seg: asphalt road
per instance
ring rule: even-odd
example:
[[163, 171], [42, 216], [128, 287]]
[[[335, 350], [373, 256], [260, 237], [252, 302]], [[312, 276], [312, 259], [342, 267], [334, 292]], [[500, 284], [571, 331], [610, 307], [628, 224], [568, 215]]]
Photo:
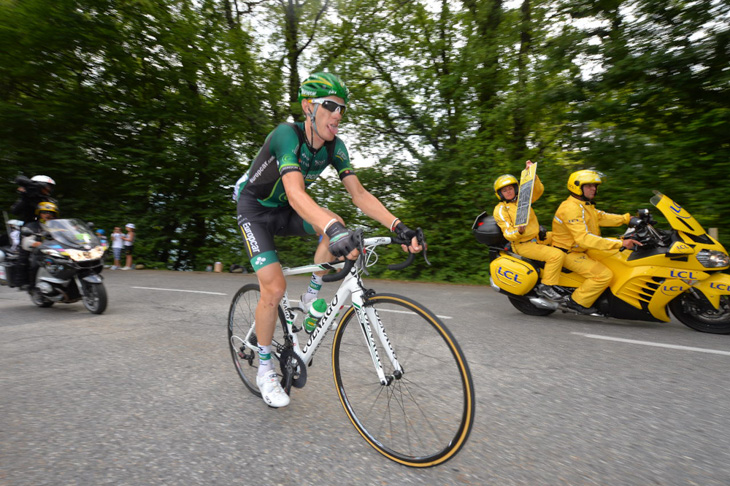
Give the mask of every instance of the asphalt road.
[[[229, 302], [238, 287], [255, 279], [248, 275], [146, 271], [105, 272], [110, 304], [103, 316], [92, 315], [79, 303], [43, 309], [34, 307], [26, 294], [1, 286], [0, 290], [0, 485], [361, 485], [730, 485], [730, 337], [697, 333], [677, 322], [655, 324], [555, 314], [538, 318], [519, 314], [506, 300], [487, 287], [368, 281], [376, 290], [403, 294], [425, 304], [443, 318], [463, 348], [474, 376], [477, 403], [476, 422], [468, 443], [454, 459], [434, 469], [416, 470], [389, 461], [369, 447], [348, 421], [336, 397], [330, 370], [328, 342], [317, 352], [306, 387], [294, 391], [291, 406], [275, 411], [245, 390], [232, 365], [226, 341], [226, 320]], [[308, 279], [301, 277], [290, 279], [293, 297], [304, 289]]]

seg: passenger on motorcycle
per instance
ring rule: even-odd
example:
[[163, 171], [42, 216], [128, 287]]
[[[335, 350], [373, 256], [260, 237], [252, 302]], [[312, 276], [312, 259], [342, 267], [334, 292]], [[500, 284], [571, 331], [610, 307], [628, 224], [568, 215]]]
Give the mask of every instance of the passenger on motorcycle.
[[623, 247], [631, 249], [642, 244], [632, 239], [620, 239], [602, 237], [600, 227], [614, 227], [629, 223], [631, 217], [629, 213], [623, 215], [607, 213], [596, 208], [594, 200], [597, 194], [598, 187], [602, 182], [601, 174], [593, 170], [581, 170], [570, 174], [567, 185], [570, 195], [559, 207], [554, 216], [552, 228], [552, 245], [566, 253], [563, 266], [587, 279], [573, 292], [566, 306], [582, 314], [592, 314], [598, 312], [592, 305], [609, 285], [613, 275], [610, 269], [603, 264], [591, 258], [586, 254], [586, 250], [618, 250]]
[[[45, 202], [56, 203], [55, 199], [51, 198], [51, 194], [55, 185], [55, 181], [50, 177], [43, 175], [36, 175], [29, 179], [24, 176], [17, 176], [14, 182], [18, 185], [17, 190], [19, 197], [11, 208], [11, 212], [28, 225], [36, 219], [38, 204]], [[26, 290], [29, 285], [28, 277], [29, 271], [28, 265], [29, 253], [19, 248], [18, 259], [16, 265], [17, 270], [14, 272], [15, 280], [13, 286], [19, 287], [22, 290]]]
[[[500, 202], [494, 208], [493, 215], [504, 236], [511, 244], [513, 252], [528, 258], [545, 262], [541, 283], [535, 289], [538, 294], [549, 299], [557, 301], [561, 300], [561, 295], [555, 288], [558, 284], [565, 254], [561, 251], [539, 241], [540, 226], [533, 209], [530, 207], [530, 214], [527, 225], [515, 226], [514, 222], [516, 217], [519, 186], [518, 180], [512, 174], [506, 174], [497, 178], [494, 184], [495, 193]], [[537, 175], [535, 175], [532, 202], [540, 198], [544, 191], [544, 186]], [[526, 163], [526, 169], [533, 165], [529, 159]]]
[[35, 220], [36, 209], [41, 202], [57, 202], [50, 196], [56, 183], [53, 179], [44, 175], [36, 175], [29, 179], [24, 176], [17, 176], [14, 182], [18, 185], [17, 190], [19, 197], [11, 208], [11, 212], [27, 223]]
[[25, 226], [34, 233], [33, 234], [22, 238], [21, 244], [22, 248], [20, 253], [26, 255], [26, 261], [30, 260], [30, 265], [25, 271], [25, 277], [27, 284], [20, 290], [25, 290], [34, 285], [34, 277], [38, 267], [38, 263], [35, 258], [30, 258], [32, 251], [37, 247], [41, 246], [42, 242], [38, 240], [38, 236], [45, 228], [46, 222], [57, 218], [59, 213], [57, 204], [51, 202], [42, 202], [38, 204], [36, 211], [37, 219]]

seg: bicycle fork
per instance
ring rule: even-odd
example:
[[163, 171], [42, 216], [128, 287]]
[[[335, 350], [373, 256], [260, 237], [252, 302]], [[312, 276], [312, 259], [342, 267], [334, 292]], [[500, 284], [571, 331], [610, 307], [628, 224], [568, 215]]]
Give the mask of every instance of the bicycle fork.
[[[381, 385], [388, 386], [392, 383], [394, 379], [400, 379], [403, 374], [403, 369], [398, 361], [396, 354], [385, 331], [384, 327], [377, 311], [374, 306], [363, 305], [362, 297], [353, 295], [353, 302], [360, 325], [363, 336], [368, 346], [375, 370]], [[393, 374], [386, 377], [381, 361], [375, 340], [373, 334], [373, 327], [387, 356], [393, 367]]]

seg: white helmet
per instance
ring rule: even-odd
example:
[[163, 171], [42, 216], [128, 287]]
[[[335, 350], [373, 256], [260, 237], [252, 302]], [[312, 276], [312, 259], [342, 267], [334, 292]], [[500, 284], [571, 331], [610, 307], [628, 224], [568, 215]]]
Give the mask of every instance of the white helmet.
[[31, 178], [31, 180], [37, 182], [53, 186], [56, 184], [54, 180], [51, 177], [43, 175], [36, 175]]

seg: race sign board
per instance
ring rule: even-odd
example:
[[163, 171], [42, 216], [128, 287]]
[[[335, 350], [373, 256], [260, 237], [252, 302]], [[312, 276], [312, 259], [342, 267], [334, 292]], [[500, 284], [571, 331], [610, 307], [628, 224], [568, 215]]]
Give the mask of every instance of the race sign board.
[[534, 184], [537, 168], [537, 163], [533, 163], [532, 165], [522, 171], [521, 175], [517, 206], [517, 211], [515, 221], [515, 226], [521, 226], [526, 225], [529, 221], [531, 203]]

